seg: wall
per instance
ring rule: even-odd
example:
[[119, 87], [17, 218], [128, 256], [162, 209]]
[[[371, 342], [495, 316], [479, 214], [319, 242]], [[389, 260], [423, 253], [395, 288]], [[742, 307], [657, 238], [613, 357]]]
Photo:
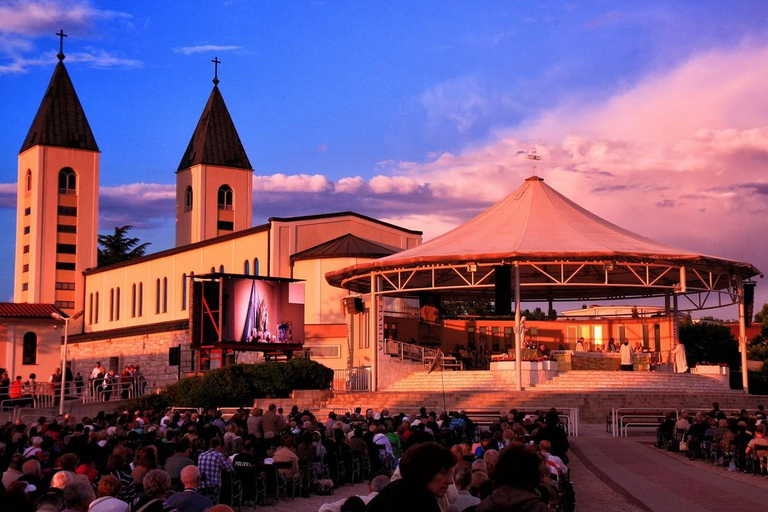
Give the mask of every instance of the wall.
[[149, 391], [175, 381], [178, 376], [179, 368], [175, 366], [168, 366], [168, 348], [181, 345], [182, 375], [191, 370], [191, 356], [187, 329], [167, 332], [83, 342], [69, 344], [69, 358], [72, 362], [72, 373], [80, 372], [83, 377], [87, 379], [96, 362], [101, 362], [105, 369], [110, 370], [110, 356], [118, 358], [118, 368], [121, 372], [126, 365], [140, 365], [141, 371], [147, 379]]
[[[25, 382], [28, 378], [30, 373], [35, 373], [38, 381], [45, 382], [61, 363], [61, 347], [63, 332], [63, 327], [59, 326], [57, 322], [52, 319], [37, 321], [31, 320], [14, 322], [9, 320], [0, 326], [0, 367], [6, 368], [12, 381], [16, 375], [21, 375]], [[38, 347], [36, 363], [32, 365], [23, 365], [23, 339], [26, 332], [34, 332], [37, 336]]]

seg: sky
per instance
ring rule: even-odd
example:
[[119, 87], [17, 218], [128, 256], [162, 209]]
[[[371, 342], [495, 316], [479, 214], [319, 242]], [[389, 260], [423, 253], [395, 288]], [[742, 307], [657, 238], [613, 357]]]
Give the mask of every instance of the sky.
[[[219, 58], [219, 86], [254, 169], [254, 224], [278, 217], [351, 210], [423, 232], [426, 241], [463, 222], [515, 190], [532, 171], [527, 155], [534, 146], [542, 157], [537, 171], [547, 184], [594, 213], [625, 228], [670, 245], [751, 263], [768, 271], [768, 244], [765, 234], [768, 193], [768, 2], [670, 1], [431, 2], [261, 1], [115, 2], [75, 0], [0, 0], [0, 265], [7, 270], [0, 281], [0, 300], [12, 300], [17, 155], [55, 68], [59, 29], [65, 29], [64, 60], [101, 151], [100, 229], [105, 233], [128, 223], [153, 252], [174, 244], [175, 172], [212, 87], [214, 56]], [[768, 302], [768, 281], [757, 280], [756, 303]], [[712, 314], [734, 319], [735, 309]]]

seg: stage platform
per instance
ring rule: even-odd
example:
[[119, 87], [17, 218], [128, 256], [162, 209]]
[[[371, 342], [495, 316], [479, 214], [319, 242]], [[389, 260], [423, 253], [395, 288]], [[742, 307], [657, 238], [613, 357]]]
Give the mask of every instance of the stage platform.
[[754, 408], [759, 404], [768, 402], [768, 396], [747, 395], [740, 391], [731, 390], [719, 380], [699, 375], [646, 372], [624, 372], [582, 371], [560, 372], [557, 377], [540, 385], [521, 392], [491, 371], [457, 371], [453, 372], [416, 372], [400, 380], [388, 389], [374, 393], [337, 393], [329, 400], [315, 405], [324, 414], [333, 409], [339, 412], [357, 407], [372, 408], [377, 412], [389, 407], [391, 415], [400, 412], [413, 413], [423, 406], [430, 410], [442, 411], [444, 407], [450, 410], [463, 409], [498, 409], [504, 411], [515, 408], [578, 407], [582, 423], [604, 423], [606, 414], [614, 407], [649, 407], [692, 408], [710, 407], [713, 401], [719, 401], [722, 408]]

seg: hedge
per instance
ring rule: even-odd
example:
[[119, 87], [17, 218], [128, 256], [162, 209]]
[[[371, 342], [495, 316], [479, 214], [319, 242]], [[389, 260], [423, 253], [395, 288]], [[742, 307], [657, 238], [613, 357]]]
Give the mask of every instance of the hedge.
[[285, 362], [267, 362], [256, 364], [238, 364], [206, 372], [198, 376], [187, 377], [165, 387], [159, 394], [140, 397], [131, 400], [126, 407], [130, 410], [141, 409], [152, 409], [156, 411], [169, 406], [212, 408], [226, 406], [237, 406], [250, 407], [255, 399], [268, 397], [287, 398], [294, 389], [329, 389], [333, 378], [333, 370], [313, 361], [302, 358], [295, 358]]

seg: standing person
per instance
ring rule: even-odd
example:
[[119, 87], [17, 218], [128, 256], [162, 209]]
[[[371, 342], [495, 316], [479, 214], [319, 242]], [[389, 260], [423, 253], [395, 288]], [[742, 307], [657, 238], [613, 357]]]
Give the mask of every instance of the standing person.
[[583, 337], [579, 337], [576, 343], [575, 351], [585, 351], [584, 340], [584, 338]]
[[618, 351], [617, 348], [615, 341], [613, 337], [612, 336], [609, 340], [607, 353], [615, 353]]
[[688, 369], [685, 347], [679, 340], [675, 340], [673, 349], [671, 353], [673, 358], [674, 368], [675, 373], [684, 373], [688, 372], [689, 368]]
[[116, 384], [117, 379], [114, 370], [110, 370], [108, 374], [104, 378], [101, 384], [103, 396], [102, 397], [102, 401], [108, 402], [111, 398], [113, 388]]
[[620, 348], [621, 364], [621, 371], [633, 371], [633, 349], [629, 346], [629, 342], [626, 338], [622, 344]]
[[54, 371], [54, 373], [50, 376], [48, 381], [51, 385], [52, 392], [54, 393], [56, 403], [58, 404], [58, 402], [60, 395], [60, 387], [62, 384], [62, 378], [61, 369], [57, 367]]
[[77, 396], [81, 396], [83, 391], [84, 385], [84, 381], [82, 376], [80, 372], [77, 372], [74, 378], [74, 382]]
[[3, 372], [0, 376], [0, 402], [9, 398], [9, 390], [11, 382], [9, 376], [7, 372]]
[[276, 412], [276, 405], [273, 403], [269, 405], [268, 410], [262, 417], [262, 429], [265, 439], [270, 439], [278, 435], [282, 429], [284, 424], [280, 417]]
[[105, 372], [101, 366], [101, 362], [96, 362], [94, 367], [91, 372], [89, 378], [89, 383], [91, 387], [91, 390], [94, 395], [99, 391], [98, 388], [101, 382], [97, 383], [97, 379], [103, 379]]

